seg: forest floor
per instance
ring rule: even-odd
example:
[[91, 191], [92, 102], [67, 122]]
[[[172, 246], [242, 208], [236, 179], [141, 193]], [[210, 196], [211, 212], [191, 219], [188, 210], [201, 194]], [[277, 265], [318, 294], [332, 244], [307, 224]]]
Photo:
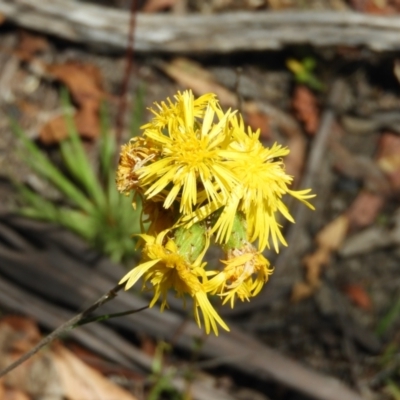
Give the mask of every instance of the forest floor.
[[[315, 212], [299, 207], [291, 209], [298, 224], [284, 226], [290, 246], [280, 254], [266, 253], [276, 268], [265, 291], [250, 302], [219, 310], [220, 314], [242, 331], [303, 366], [340, 380], [365, 399], [400, 399], [400, 124], [400, 62], [395, 52], [377, 52], [342, 46], [333, 47], [289, 46], [278, 50], [204, 54], [163, 54], [135, 53], [128, 88], [125, 89], [127, 54], [103, 51], [17, 27], [6, 20], [0, 28], [0, 172], [2, 225], [14, 229], [35, 247], [39, 239], [8, 223], [8, 216], [18, 210], [21, 201], [11, 182], [17, 181], [28, 185], [43, 196], [62, 203], [63, 197], [30, 169], [21, 154], [21, 145], [10, 127], [10, 116], [18, 121], [30, 139], [35, 140], [54, 162], [60, 163], [58, 144], [67, 134], [61, 115], [60, 86], [67, 86], [76, 108], [75, 122], [92, 162], [96, 163], [100, 118], [98, 103], [106, 99], [112, 122], [117, 120], [121, 107], [121, 93], [125, 92], [127, 100], [122, 137], [125, 142], [136, 128], [152, 116], [146, 108], [175, 95], [178, 90], [192, 89], [197, 96], [210, 91], [218, 94], [223, 108], [236, 107], [243, 111], [246, 123], [254, 129], [260, 128], [262, 141], [267, 147], [277, 141], [291, 148], [285, 167], [297, 187], [311, 187], [315, 194]], [[234, 399], [306, 400], [323, 397], [271, 376], [262, 379], [259, 374], [218, 363], [208, 366], [204, 360], [204, 370], [213, 385]], [[339, 0], [292, 1], [210, 0], [200, 2], [187, 0], [183, 12], [213, 13], [292, 9], [311, 9], [397, 15], [400, 9], [398, 1], [355, 0], [347, 2]], [[94, 350], [72, 341], [68, 345], [72, 352], [137, 398], [185, 399], [185, 384], [178, 393], [164, 389], [162, 395], [151, 389], [161, 380], [154, 369], [149, 375], [99, 358]], [[0, 326], [0, 350], [9, 355], [4, 339], [4, 326], [23, 326], [24, 334], [34, 328], [22, 316], [18, 324], [10, 316], [17, 314], [30, 317], [46, 331], [49, 327], [28, 310], [24, 313], [0, 296], [0, 307], [8, 316]], [[162, 337], [114, 326], [116, 332], [134, 343], [141, 352], [156, 358]], [[164, 363], [177, 368], [193, 358], [206, 356], [200, 351], [179, 347], [165, 356]], [[183, 11], [181, 1], [148, 1], [140, 6], [148, 13]], [[40, 290], [2, 272], [5, 277], [25, 291], [52, 303]], [[3, 391], [17, 388], [27, 398], [35, 398], [33, 388], [16, 382], [8, 381]], [[92, 1], [119, 9], [129, 8], [129, 2], [121, 0]], [[12, 239], [0, 229], [1, 244], [7, 247]], [[33, 342], [25, 338], [21, 349], [28, 349], [40, 333], [35, 331]], [[61, 300], [56, 303], [63, 307], [70, 302]], [[65, 390], [63, 397], [74, 396]], [[40, 281], [33, 273], [29, 279]]]

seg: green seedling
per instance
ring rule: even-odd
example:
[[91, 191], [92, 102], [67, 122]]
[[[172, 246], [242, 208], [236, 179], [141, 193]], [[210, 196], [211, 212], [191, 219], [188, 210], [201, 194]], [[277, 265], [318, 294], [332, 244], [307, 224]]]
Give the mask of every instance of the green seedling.
[[313, 89], [318, 91], [322, 91], [325, 89], [324, 85], [315, 75], [314, 71], [316, 67], [316, 63], [315, 58], [307, 57], [300, 61], [293, 59], [288, 59], [286, 62], [287, 67], [294, 75], [296, 82], [303, 84]]
[[110, 257], [113, 261], [122, 262], [129, 260], [135, 255], [135, 245], [131, 234], [140, 232], [140, 208], [133, 212], [130, 198], [119, 194], [115, 185], [115, 177], [116, 143], [115, 138], [110, 128], [106, 107], [101, 108], [101, 134], [99, 142], [99, 171], [95, 170], [86, 153], [75, 126], [67, 91], [62, 91], [62, 98], [69, 137], [60, 143], [60, 150], [64, 165], [65, 173], [60, 170], [25, 134], [15, 122], [12, 123], [14, 131], [23, 144], [28, 154], [27, 161], [33, 170], [41, 177], [45, 179], [63, 195], [65, 200], [62, 204], [57, 204], [37, 193], [26, 186], [18, 184], [24, 205], [18, 211], [25, 216], [58, 224], [78, 234], [103, 253]]

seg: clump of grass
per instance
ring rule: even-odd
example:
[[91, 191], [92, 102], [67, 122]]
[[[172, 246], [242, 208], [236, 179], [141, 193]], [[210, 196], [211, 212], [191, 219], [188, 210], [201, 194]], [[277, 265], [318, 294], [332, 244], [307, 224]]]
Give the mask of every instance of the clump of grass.
[[[17, 184], [22, 198], [23, 206], [18, 210], [22, 215], [32, 218], [58, 224], [74, 232], [86, 240], [93, 246], [116, 262], [125, 262], [135, 255], [135, 244], [132, 238], [132, 234], [140, 231], [140, 205], [135, 213], [132, 209], [131, 199], [119, 194], [115, 186], [115, 178], [116, 142], [110, 128], [106, 107], [102, 106], [101, 115], [101, 133], [99, 143], [99, 171], [94, 169], [85, 151], [75, 126], [72, 116], [70, 103], [67, 92], [63, 91], [61, 96], [65, 111], [65, 116], [69, 137], [60, 143], [60, 147], [65, 173], [60, 170], [40, 149], [36, 144], [29, 140], [21, 128], [14, 122], [12, 123], [14, 131], [22, 142], [28, 154], [27, 162], [36, 173], [46, 180], [63, 194], [65, 200], [62, 204], [58, 204], [42, 196], [24, 185]], [[133, 117], [136, 127], [139, 123], [137, 119], [141, 117], [137, 111]]]

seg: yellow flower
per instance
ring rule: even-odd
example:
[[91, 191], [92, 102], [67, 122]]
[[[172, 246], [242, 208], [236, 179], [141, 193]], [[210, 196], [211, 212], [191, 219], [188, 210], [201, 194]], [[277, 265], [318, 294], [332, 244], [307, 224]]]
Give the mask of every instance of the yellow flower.
[[[155, 116], [150, 122], [142, 126], [141, 129], [145, 129], [164, 128], [172, 123], [176, 124], [181, 119], [186, 117], [191, 118], [202, 118], [207, 105], [211, 103], [216, 103], [216, 95], [211, 93], [206, 94], [196, 99], [194, 99], [191, 91], [185, 91], [183, 94], [179, 92], [174, 97], [176, 101], [174, 104], [169, 98], [167, 100], [168, 104], [161, 102], [161, 105], [156, 102], [154, 103], [158, 110], [158, 111], [151, 108], [149, 109]], [[192, 109], [188, 115], [186, 112], [187, 110], [186, 105], [188, 96], [192, 96]]]
[[[265, 148], [259, 140], [259, 132], [252, 132], [249, 127], [249, 133], [245, 133], [242, 123], [236, 117], [230, 120], [234, 128], [233, 133], [234, 139], [227, 150], [221, 150], [220, 154], [228, 160], [227, 164], [239, 182], [232, 191], [229, 199], [225, 205], [221, 214], [213, 228], [219, 242], [225, 243], [229, 239], [232, 229], [233, 220], [238, 210], [245, 215], [249, 242], [253, 242], [258, 239], [260, 252], [268, 247], [270, 238], [276, 251], [279, 252], [278, 243], [287, 244], [281, 232], [281, 227], [277, 220], [277, 212], [281, 213], [285, 218], [294, 223], [294, 221], [282, 199], [285, 194], [293, 195], [313, 210], [313, 206], [305, 200], [316, 196], [309, 194], [310, 190], [293, 191], [288, 188], [293, 178], [285, 173], [282, 158], [289, 153], [289, 149], [275, 143], [271, 148]], [[216, 204], [215, 208], [221, 205]]]
[[121, 193], [127, 194], [133, 190], [140, 192], [144, 191], [139, 180], [138, 170], [151, 161], [157, 159], [160, 152], [148, 138], [138, 137], [137, 138], [131, 139], [129, 143], [122, 146], [121, 150], [119, 163], [116, 176], [117, 188]]
[[217, 324], [229, 331], [228, 327], [214, 309], [209, 300], [206, 293], [203, 282], [207, 280], [207, 274], [204, 269], [205, 263], [202, 263], [203, 256], [208, 247], [207, 245], [197, 259], [192, 265], [180, 254], [177, 246], [174, 241], [166, 236], [168, 232], [167, 229], [156, 236], [156, 237], [144, 234], [139, 236], [144, 240], [145, 244], [142, 253], [143, 262], [132, 270], [120, 280], [120, 284], [126, 282], [125, 290], [131, 288], [142, 276], [144, 281], [143, 285], [150, 284], [154, 293], [150, 306], [151, 308], [161, 296], [161, 310], [163, 311], [167, 304], [167, 291], [172, 288], [176, 291], [178, 297], [182, 297], [186, 294], [190, 295], [193, 300], [194, 314], [197, 324], [201, 327], [201, 321], [199, 313], [200, 308], [204, 321], [206, 333], [210, 333], [211, 328], [217, 336], [218, 330]]
[[229, 301], [233, 309], [236, 296], [242, 301], [246, 300], [257, 295], [267, 281], [269, 276], [273, 271], [268, 260], [249, 243], [244, 243], [240, 249], [230, 249], [227, 253], [227, 260], [221, 262], [225, 265], [224, 269], [206, 283], [207, 290], [213, 293], [217, 293], [224, 298], [223, 305]]
[[[206, 200], [217, 202], [227, 200], [236, 182], [235, 176], [226, 165], [225, 161], [220, 155], [221, 144], [226, 146], [229, 130], [228, 119], [231, 115], [229, 111], [224, 115], [213, 99], [207, 101], [203, 100], [199, 103], [204, 109], [196, 105], [192, 92], [186, 91], [179, 98], [179, 107], [174, 108], [168, 123], [166, 135], [158, 126], [158, 122], [154, 126], [147, 124], [144, 135], [163, 149], [159, 160], [145, 166], [138, 171], [142, 186], [150, 187], [145, 192], [146, 199], [150, 199], [157, 195], [165, 195], [164, 207], [169, 208], [176, 199], [180, 202], [180, 212], [184, 214], [192, 213], [192, 207]], [[216, 116], [220, 121], [214, 123]], [[178, 115], [176, 109], [181, 110]], [[163, 114], [168, 114], [164, 109]], [[197, 118], [201, 115], [202, 119]]]
[[[144, 133], [123, 147], [117, 174], [118, 189], [126, 194], [133, 190], [142, 198], [142, 233], [138, 245], [142, 250], [142, 262], [119, 281], [128, 289], [142, 278], [144, 287], [153, 291], [151, 307], [160, 299], [162, 311], [167, 307], [167, 292], [172, 288], [178, 297], [190, 296], [193, 300], [194, 316], [199, 327], [203, 319], [207, 334], [212, 330], [218, 335], [218, 325], [229, 330], [208, 299], [208, 294], [216, 294], [233, 307], [236, 299], [247, 301], [259, 293], [272, 272], [269, 261], [262, 255], [262, 251], [272, 245], [278, 253], [280, 243], [287, 245], [278, 222], [280, 215], [294, 223], [293, 218], [283, 200], [286, 195], [293, 196], [307, 206], [313, 208], [307, 200], [315, 196], [309, 190], [291, 191], [292, 177], [285, 172], [283, 159], [290, 151], [277, 143], [266, 149], [259, 140], [259, 133], [245, 128], [242, 117], [235, 112], [222, 110], [214, 94], [207, 94], [195, 99], [191, 91], [176, 94], [174, 102], [168, 99], [151, 110], [155, 117], [143, 127]], [[206, 263], [202, 261], [213, 237], [226, 254], [223, 271], [206, 270]]]

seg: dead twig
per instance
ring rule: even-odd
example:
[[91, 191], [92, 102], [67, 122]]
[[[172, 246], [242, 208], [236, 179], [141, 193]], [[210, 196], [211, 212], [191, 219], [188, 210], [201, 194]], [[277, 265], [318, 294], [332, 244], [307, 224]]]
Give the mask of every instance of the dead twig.
[[136, 24], [136, 20], [137, 0], [131, 0], [130, 16], [129, 25], [128, 41], [126, 53], [126, 66], [123, 81], [122, 88], [116, 122], [116, 132], [115, 137], [117, 148], [118, 150], [122, 143], [122, 134], [124, 123], [124, 118], [127, 106], [127, 103], [130, 78], [132, 73], [134, 53], [135, 31]]
[[61, 336], [69, 330], [72, 329], [82, 321], [83, 321], [94, 311], [117, 296], [117, 293], [125, 286], [121, 285], [117, 285], [102, 296], [96, 301], [91, 305], [83, 311], [72, 318], [60, 326], [43, 339], [35, 346], [21, 357], [0, 372], [0, 378], [10, 372], [16, 368], [24, 362], [33, 356], [41, 349], [45, 346]]

